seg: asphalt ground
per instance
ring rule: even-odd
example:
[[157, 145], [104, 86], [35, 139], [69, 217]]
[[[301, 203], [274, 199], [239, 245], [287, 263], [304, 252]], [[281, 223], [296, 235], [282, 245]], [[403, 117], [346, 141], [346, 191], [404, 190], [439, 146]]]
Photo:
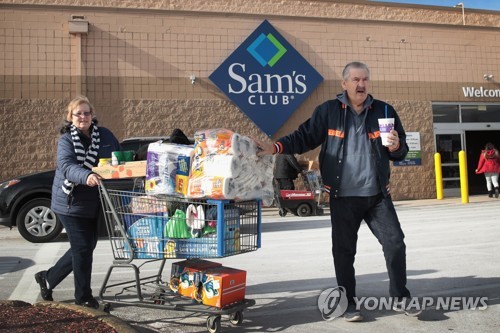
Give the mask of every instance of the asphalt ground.
[[[461, 297], [487, 298], [487, 308], [445, 310], [431, 306], [418, 317], [409, 317], [390, 310], [371, 309], [368, 303], [362, 311], [365, 321], [358, 323], [349, 323], [342, 319], [324, 320], [318, 306], [318, 297], [323, 291], [336, 286], [331, 255], [330, 224], [328, 215], [303, 218], [293, 216], [279, 217], [276, 209], [263, 209], [262, 246], [258, 251], [215, 260], [229, 266], [247, 271], [246, 298], [256, 301], [254, 305], [243, 311], [244, 319], [241, 325], [233, 326], [225, 315], [221, 323], [223, 332], [413, 332], [500, 332], [500, 199], [491, 199], [484, 196], [472, 196], [466, 205], [458, 198], [403, 201], [394, 202], [406, 237], [407, 254], [408, 286], [413, 295], [420, 298]], [[38, 286], [33, 277], [36, 272], [50, 267], [67, 248], [68, 244], [64, 236], [58, 241], [46, 244], [34, 244], [24, 241], [14, 229], [0, 228], [0, 299], [21, 300], [31, 303], [40, 301]], [[110, 313], [139, 332], [206, 332], [207, 313], [173, 310], [166, 305], [154, 309], [143, 307], [144, 301], [137, 305], [112, 304]], [[359, 231], [358, 252], [356, 257], [357, 297], [388, 298], [388, 279], [381, 247], [364, 223]], [[103, 279], [113, 260], [109, 239], [102, 239], [98, 243], [94, 258], [93, 287], [96, 296], [99, 292]], [[54, 298], [64, 303], [72, 303], [73, 283], [70, 275], [54, 292]], [[138, 268], [142, 276], [157, 276], [159, 261]], [[121, 269], [112, 275], [112, 280], [119, 282], [131, 279], [133, 275], [129, 270]], [[168, 260], [162, 276], [168, 276], [172, 260]], [[138, 265], [144, 262], [137, 260]]]

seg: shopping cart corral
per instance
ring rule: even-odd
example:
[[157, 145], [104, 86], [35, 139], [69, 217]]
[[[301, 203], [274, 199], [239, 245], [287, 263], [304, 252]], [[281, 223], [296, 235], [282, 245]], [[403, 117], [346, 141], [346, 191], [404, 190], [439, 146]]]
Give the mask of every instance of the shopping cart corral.
[[[107, 304], [131, 305], [149, 308], [170, 309], [207, 314], [207, 328], [209, 332], [219, 332], [221, 327], [221, 316], [227, 315], [232, 324], [239, 325], [243, 320], [243, 310], [255, 304], [255, 300], [245, 298], [246, 271], [226, 267], [206, 259], [227, 257], [257, 250], [261, 244], [261, 200], [240, 201], [218, 200], [196, 200], [164, 195], [149, 196], [142, 190], [129, 191], [113, 190], [102, 183], [100, 190], [102, 204], [114, 259], [108, 270], [101, 287], [99, 297]], [[149, 276], [142, 276], [141, 271], [155, 262], [159, 265], [157, 273]], [[164, 273], [165, 263], [171, 259], [184, 259], [173, 263], [169, 277]], [[120, 269], [119, 275], [113, 273]], [[123, 280], [127, 273], [127, 281]]]

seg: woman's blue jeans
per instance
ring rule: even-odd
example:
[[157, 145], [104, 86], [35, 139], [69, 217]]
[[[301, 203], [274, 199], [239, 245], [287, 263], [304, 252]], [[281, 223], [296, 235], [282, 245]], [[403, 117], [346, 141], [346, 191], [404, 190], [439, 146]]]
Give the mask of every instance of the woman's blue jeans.
[[332, 234], [332, 248], [337, 284], [345, 288], [349, 302], [353, 301], [356, 294], [356, 285], [354, 264], [360, 223], [364, 220], [381, 245], [384, 255], [390, 281], [389, 292], [391, 297], [410, 297], [410, 293], [406, 287], [407, 280], [406, 269], [406, 247], [404, 241], [404, 235], [391, 198], [381, 194], [371, 197], [343, 197], [330, 199]]
[[98, 237], [97, 218], [85, 218], [63, 215], [58, 214], [59, 217], [66, 231], [70, 243], [70, 247], [66, 253], [47, 272], [46, 278], [52, 290], [73, 271], [74, 277], [75, 295], [75, 301], [82, 303], [91, 300], [93, 296], [91, 288], [91, 281], [93, 257], [93, 253], [97, 243]]

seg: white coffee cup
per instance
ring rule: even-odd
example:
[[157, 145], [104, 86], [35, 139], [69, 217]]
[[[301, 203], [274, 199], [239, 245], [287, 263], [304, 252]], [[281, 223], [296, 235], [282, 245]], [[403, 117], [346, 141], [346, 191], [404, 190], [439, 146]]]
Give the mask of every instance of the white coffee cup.
[[394, 118], [378, 118], [380, 134], [382, 141], [382, 145], [387, 146], [389, 146], [388, 137], [390, 133], [390, 131], [394, 129]]

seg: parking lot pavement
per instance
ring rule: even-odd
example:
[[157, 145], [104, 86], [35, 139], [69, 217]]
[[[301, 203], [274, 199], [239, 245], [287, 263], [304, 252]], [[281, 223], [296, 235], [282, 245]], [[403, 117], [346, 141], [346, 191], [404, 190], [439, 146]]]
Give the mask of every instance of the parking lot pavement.
[[[227, 266], [247, 270], [247, 298], [255, 300], [256, 304], [244, 311], [244, 320], [241, 326], [233, 327], [225, 317], [222, 321], [222, 331], [227, 332], [326, 332], [397, 332], [403, 330], [407, 332], [500, 332], [500, 250], [500, 222], [500, 201], [482, 197], [470, 197], [470, 204], [461, 204], [460, 199], [400, 201], [395, 203], [406, 237], [407, 253], [408, 286], [414, 296], [421, 298], [487, 297], [487, 308], [483, 310], [439, 309], [434, 305], [417, 318], [400, 315], [391, 310], [363, 309], [365, 321], [361, 323], [347, 323], [341, 318], [328, 321], [322, 319], [318, 306], [318, 297], [322, 291], [335, 286], [331, 249], [329, 216], [300, 218], [292, 216], [280, 217], [270, 209], [263, 212], [262, 248], [254, 252], [215, 260]], [[0, 229], [0, 267], [7, 267], [0, 276], [0, 298], [5, 299], [16, 299], [32, 302], [38, 298], [38, 289], [33, 277], [34, 272], [46, 268], [66, 250], [68, 244], [64, 239], [51, 244], [32, 244], [12, 235], [8, 230]], [[132, 325], [140, 332], [206, 332], [206, 315], [187, 312], [129, 306], [113, 305], [111, 313]], [[380, 246], [367, 227], [362, 225], [359, 235], [356, 265], [358, 297], [378, 298], [388, 296], [388, 279]], [[93, 288], [96, 295], [113, 258], [109, 241], [104, 239], [99, 241], [96, 252], [93, 276]], [[71, 275], [53, 293], [57, 300], [71, 302], [73, 292]], [[156, 274], [156, 262], [150, 267], [140, 267], [141, 275]], [[120, 270], [115, 277], [119, 281], [132, 277], [126, 270]], [[169, 275], [169, 266], [172, 261], [168, 260], [164, 275]]]

